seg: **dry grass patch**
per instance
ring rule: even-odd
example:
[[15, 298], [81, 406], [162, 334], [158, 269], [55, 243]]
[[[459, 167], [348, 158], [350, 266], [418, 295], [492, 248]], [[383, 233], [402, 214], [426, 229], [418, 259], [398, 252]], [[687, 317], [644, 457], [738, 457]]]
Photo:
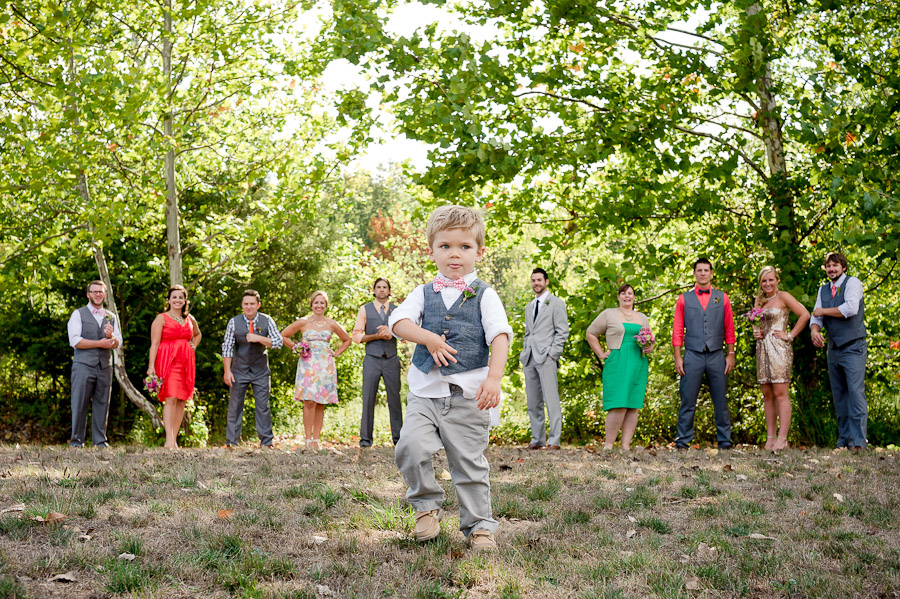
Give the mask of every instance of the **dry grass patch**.
[[[792, 450], [776, 455], [758, 450], [616, 453], [597, 455], [584, 451], [537, 452], [491, 447], [493, 511], [501, 522], [497, 554], [472, 555], [458, 529], [456, 498], [449, 481], [444, 481], [447, 514], [437, 540], [421, 546], [412, 539], [412, 511], [402, 498], [405, 489], [389, 448], [360, 449], [335, 445], [334, 451], [188, 450], [174, 453], [159, 449], [128, 448], [99, 451], [52, 448], [0, 448], [0, 512], [0, 553], [0, 597], [186, 597], [288, 599], [386, 597], [430, 598], [761, 597], [879, 597], [900, 595], [900, 478], [895, 457], [886, 452], [852, 455], [846, 452]], [[32, 519], [65, 513], [64, 522], [47, 525]], [[439, 455], [434, 468], [440, 474], [447, 462]]]

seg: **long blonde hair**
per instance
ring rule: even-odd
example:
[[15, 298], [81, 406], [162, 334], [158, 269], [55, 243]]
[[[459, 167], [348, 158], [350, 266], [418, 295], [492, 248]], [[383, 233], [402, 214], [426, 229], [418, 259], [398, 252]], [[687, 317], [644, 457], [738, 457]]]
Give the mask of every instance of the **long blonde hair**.
[[760, 308], [766, 303], [766, 295], [761, 286], [761, 281], [763, 277], [770, 273], [775, 274], [776, 282], [780, 283], [780, 278], [778, 270], [775, 267], [766, 265], [759, 272], [758, 278], [759, 290], [753, 307]]

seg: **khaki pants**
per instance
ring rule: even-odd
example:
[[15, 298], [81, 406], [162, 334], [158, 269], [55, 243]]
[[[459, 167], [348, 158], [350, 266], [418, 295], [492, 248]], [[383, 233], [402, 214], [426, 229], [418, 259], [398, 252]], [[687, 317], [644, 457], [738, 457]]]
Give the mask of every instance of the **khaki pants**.
[[495, 533], [500, 524], [492, 517], [489, 474], [489, 465], [484, 455], [489, 439], [490, 414], [488, 410], [478, 410], [475, 399], [465, 399], [459, 387], [451, 384], [451, 396], [440, 398], [423, 398], [410, 393], [407, 398], [407, 413], [395, 454], [395, 461], [408, 486], [407, 501], [418, 512], [442, 508], [445, 493], [434, 475], [433, 456], [444, 446], [459, 506], [460, 529], [467, 537], [475, 530], [485, 530]]

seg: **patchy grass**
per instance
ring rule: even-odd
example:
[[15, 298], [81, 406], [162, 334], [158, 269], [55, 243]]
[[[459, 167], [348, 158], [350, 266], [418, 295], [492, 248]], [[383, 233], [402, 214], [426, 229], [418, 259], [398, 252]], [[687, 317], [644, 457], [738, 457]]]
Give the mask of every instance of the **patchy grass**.
[[[413, 510], [404, 501], [405, 486], [394, 465], [391, 449], [337, 446], [322, 452], [264, 451], [253, 448], [169, 451], [131, 447], [105, 451], [0, 447], [0, 511], [0, 553], [0, 597], [88, 597], [312, 599], [316, 597], [468, 598], [473, 599], [637, 597], [815, 597], [898, 596], [900, 588], [900, 468], [890, 452], [785, 451], [777, 455], [754, 449], [675, 452], [660, 447], [651, 452], [594, 454], [576, 449], [541, 453], [501, 447], [489, 448], [494, 516], [500, 520], [497, 554], [472, 555], [459, 531], [457, 498], [449, 481], [443, 481], [446, 514], [437, 538], [423, 546], [412, 540]], [[54, 511], [66, 514], [64, 523], [49, 525], [31, 519]], [[75, 582], [49, 582], [52, 577], [68, 572]], [[435, 459], [436, 473], [448, 468], [441, 453]]]

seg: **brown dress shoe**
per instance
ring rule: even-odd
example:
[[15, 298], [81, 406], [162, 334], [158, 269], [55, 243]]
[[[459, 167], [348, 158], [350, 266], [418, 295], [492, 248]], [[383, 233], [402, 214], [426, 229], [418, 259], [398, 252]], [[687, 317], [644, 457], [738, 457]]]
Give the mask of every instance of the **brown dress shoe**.
[[539, 450], [543, 448], [543, 446], [535, 443], [529, 443], [529, 444], [526, 448], [526, 449], [531, 450]]
[[551, 450], [559, 450], [562, 448], [558, 445], [547, 445], [546, 449]]

